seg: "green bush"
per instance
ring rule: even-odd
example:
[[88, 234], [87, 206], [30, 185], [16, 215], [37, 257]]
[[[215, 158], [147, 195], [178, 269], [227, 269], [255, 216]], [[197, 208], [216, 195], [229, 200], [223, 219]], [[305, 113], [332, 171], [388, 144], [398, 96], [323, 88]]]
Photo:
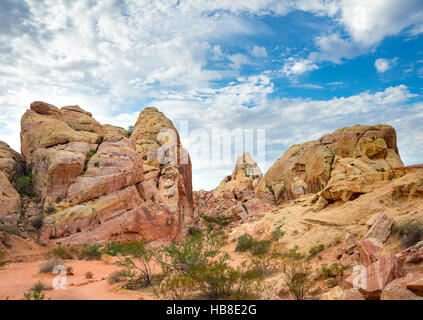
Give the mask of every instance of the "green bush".
[[271, 245], [271, 241], [269, 240], [260, 240], [258, 241], [254, 241], [252, 248], [251, 246], [251, 251], [252, 255], [256, 256], [257, 255], [261, 255], [267, 253], [268, 253], [269, 250]]
[[335, 263], [330, 264], [326, 265], [323, 265], [321, 268], [321, 274], [322, 274], [324, 278], [340, 278], [342, 279], [344, 272], [344, 267], [340, 264], [337, 262]]
[[285, 232], [281, 230], [278, 229], [273, 231], [271, 237], [272, 241], [277, 241], [285, 235]]
[[43, 227], [44, 221], [44, 217], [42, 216], [40, 216], [36, 218], [31, 221], [31, 225], [34, 229], [39, 230]]
[[185, 300], [190, 298], [193, 294], [197, 287], [195, 280], [189, 276], [183, 276], [176, 273], [171, 274], [164, 278], [158, 287], [154, 289], [154, 295], [160, 298], [168, 300]]
[[124, 243], [124, 246], [122, 252], [125, 256], [118, 255], [119, 260], [114, 263], [117, 265], [124, 268], [122, 271], [122, 275], [128, 279], [128, 280], [124, 287], [128, 289], [137, 289], [149, 286], [153, 283], [151, 263], [155, 255], [154, 251], [145, 247], [145, 242], [136, 240]]
[[99, 260], [101, 259], [102, 251], [101, 252], [102, 245], [98, 244], [84, 244], [82, 248], [82, 250], [80, 254], [80, 258], [82, 258], [86, 260]]
[[68, 259], [72, 259], [73, 257], [70, 253], [67, 247], [60, 245], [54, 248], [49, 251], [48, 256], [50, 256], [65, 260]]
[[34, 284], [30, 290], [33, 291], [38, 292], [36, 291], [41, 292], [43, 290], [50, 290], [54, 289], [52, 287], [47, 285], [40, 280]]
[[298, 252], [299, 248], [298, 245], [296, 245], [292, 248], [287, 251], [286, 256], [287, 257], [294, 260], [300, 260], [304, 258], [304, 255]]
[[217, 256], [220, 252], [220, 248], [224, 243], [220, 233], [207, 232], [206, 234], [198, 234], [193, 236], [189, 236], [180, 244], [176, 244], [174, 243], [161, 249], [156, 257], [157, 262], [160, 264], [165, 274], [169, 274], [175, 272], [183, 276], [188, 275], [195, 267], [206, 264], [211, 259]]
[[254, 243], [254, 239], [249, 235], [248, 234], [244, 234], [238, 238], [238, 242], [236, 247], [235, 250], [237, 252], [245, 252], [251, 249]]
[[245, 252], [249, 250], [251, 251], [252, 255], [258, 255], [266, 253], [269, 251], [271, 244], [272, 240], [257, 240], [253, 239], [250, 235], [246, 234], [245, 234], [238, 238], [238, 242], [235, 251], [240, 252]]
[[22, 176], [16, 178], [14, 183], [14, 187], [17, 191], [19, 194], [28, 196], [29, 197], [35, 197], [35, 194], [33, 182], [33, 175], [31, 172], [30, 174]]
[[192, 275], [193, 278], [198, 285], [200, 292], [206, 297], [210, 299], [226, 299], [235, 300], [258, 299], [265, 290], [267, 286], [260, 274], [255, 271], [249, 270], [245, 270], [243, 265], [235, 269], [226, 263], [227, 259], [223, 258], [218, 261], [214, 261], [206, 265], [203, 265], [196, 268]]
[[309, 253], [309, 258], [311, 258], [315, 256], [319, 253], [323, 251], [325, 248], [326, 247], [322, 244], [318, 244], [320, 245], [312, 246], [314, 247], [310, 248]]
[[191, 236], [193, 236], [198, 235], [202, 233], [201, 229], [196, 227], [189, 227], [188, 231], [188, 235]]
[[285, 265], [283, 269], [284, 278], [284, 282], [289, 291], [296, 300], [304, 300], [306, 296], [312, 285], [311, 274], [312, 276], [311, 269], [304, 261], [294, 261], [289, 264]]
[[214, 224], [219, 226], [220, 227], [224, 227], [228, 225], [233, 221], [233, 217], [231, 216], [227, 217], [223, 216], [213, 216], [201, 215], [201, 216], [206, 223], [210, 224]]
[[27, 300], [44, 300], [45, 296], [43, 292], [40, 290], [36, 290], [38, 291], [31, 291], [27, 293], [24, 293], [24, 299]]

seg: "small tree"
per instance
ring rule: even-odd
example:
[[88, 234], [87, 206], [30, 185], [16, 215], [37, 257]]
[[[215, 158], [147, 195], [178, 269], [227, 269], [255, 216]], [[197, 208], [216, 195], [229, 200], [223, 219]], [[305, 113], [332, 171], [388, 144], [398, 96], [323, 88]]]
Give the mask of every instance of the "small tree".
[[312, 284], [311, 277], [311, 268], [303, 261], [294, 261], [289, 264], [284, 266], [283, 270], [284, 278], [285, 276], [284, 282], [288, 289], [292, 295], [296, 300], [304, 300]]
[[157, 256], [156, 259], [161, 266], [164, 273], [168, 274], [172, 272], [175, 272], [183, 276], [187, 276], [195, 267], [207, 264], [209, 260], [215, 257], [220, 253], [220, 249], [223, 244], [223, 240], [218, 233], [209, 232], [204, 235], [202, 233], [187, 237], [180, 245], [174, 243], [167, 247], [163, 247]]
[[[151, 263], [155, 254], [154, 251], [145, 247], [145, 242], [135, 240], [124, 244], [122, 248], [122, 255], [118, 255], [119, 260], [114, 263], [119, 266], [125, 268], [122, 272], [122, 276], [127, 277], [129, 280], [126, 287], [133, 288], [137, 288], [141, 286], [150, 286], [152, 283], [152, 274]], [[134, 259], [140, 263], [137, 264]]]

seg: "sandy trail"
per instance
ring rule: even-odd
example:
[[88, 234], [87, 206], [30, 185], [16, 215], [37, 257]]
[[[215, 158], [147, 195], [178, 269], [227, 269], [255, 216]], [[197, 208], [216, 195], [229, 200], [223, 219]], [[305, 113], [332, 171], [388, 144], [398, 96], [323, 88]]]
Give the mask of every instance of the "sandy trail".
[[[66, 260], [66, 266], [72, 266], [74, 275], [67, 276], [67, 289], [55, 289], [43, 291], [45, 294], [45, 299], [58, 300], [119, 300], [152, 299], [151, 290], [137, 291], [118, 290], [113, 286], [108, 284], [107, 277], [110, 273], [118, 268], [113, 265], [109, 265], [101, 261]], [[52, 282], [55, 276], [52, 274], [39, 274], [39, 268], [46, 260], [41, 261], [16, 263], [10, 263], [2, 270], [0, 270], [0, 300], [8, 299], [15, 300], [19, 300], [24, 298], [24, 292], [28, 292], [32, 286], [40, 280], [48, 286], [52, 287]], [[88, 281], [84, 275], [89, 271], [93, 273], [93, 278]]]

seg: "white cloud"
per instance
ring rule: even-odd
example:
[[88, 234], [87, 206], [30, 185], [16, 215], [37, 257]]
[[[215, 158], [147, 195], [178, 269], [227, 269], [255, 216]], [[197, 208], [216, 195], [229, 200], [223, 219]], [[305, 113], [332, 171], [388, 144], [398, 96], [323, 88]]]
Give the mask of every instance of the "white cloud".
[[252, 49], [251, 52], [251, 54], [255, 57], [260, 58], [267, 57], [267, 51], [265, 47], [263, 47], [255, 45]]
[[395, 65], [396, 65], [397, 59], [398, 58], [391, 59], [380, 58], [376, 59], [374, 64], [376, 69], [378, 73], [383, 73], [390, 69]]
[[311, 60], [305, 59], [297, 59], [293, 57], [289, 57], [291, 58], [288, 58], [286, 62], [285, 62], [281, 71], [285, 76], [299, 75], [312, 70], [318, 69], [317, 65], [312, 62]]

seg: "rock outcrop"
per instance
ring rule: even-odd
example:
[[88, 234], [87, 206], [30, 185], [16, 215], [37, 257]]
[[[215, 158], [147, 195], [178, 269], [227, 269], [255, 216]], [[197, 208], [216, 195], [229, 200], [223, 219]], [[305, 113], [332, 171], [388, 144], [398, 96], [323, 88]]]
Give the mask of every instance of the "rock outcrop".
[[181, 146], [178, 134], [171, 121], [155, 108], [146, 108], [140, 114], [131, 136], [127, 130], [110, 125], [102, 125], [95, 120], [90, 113], [77, 106], [65, 106], [60, 109], [44, 102], [33, 102], [21, 119], [21, 149], [33, 177], [34, 190], [44, 205], [44, 225], [40, 234], [40, 240], [45, 243], [51, 241], [66, 243], [71, 242], [104, 241], [111, 239], [143, 238], [149, 241], [171, 241], [181, 239], [186, 231], [186, 224], [192, 220], [192, 196], [191, 165], [188, 154]]
[[276, 206], [267, 203], [256, 196], [254, 189], [259, 183], [262, 178], [262, 174], [259, 168], [249, 153], [245, 153], [238, 157], [236, 162], [236, 166], [233, 172], [230, 176], [225, 177], [216, 189], [207, 192], [203, 190], [195, 193], [194, 197], [198, 211], [206, 218], [211, 216], [211, 220], [223, 219], [229, 222], [235, 221], [246, 220], [256, 217], [261, 216]]
[[21, 210], [21, 199], [19, 194], [13, 186], [14, 181], [27, 172], [25, 160], [22, 155], [10, 148], [10, 146], [5, 143], [0, 141], [0, 222], [8, 224], [16, 224]]
[[314, 198], [316, 212], [322, 209], [329, 203], [339, 201], [345, 202], [354, 199], [360, 195], [373, 191], [375, 181], [387, 180], [401, 176], [402, 172], [394, 169], [404, 166], [399, 156], [396, 140], [396, 131], [391, 127], [386, 125], [364, 126], [358, 125], [353, 127], [341, 128], [316, 140], [293, 146], [287, 150], [283, 156], [275, 162], [262, 179], [257, 189], [258, 195], [263, 199], [278, 204], [297, 198], [308, 193], [320, 193]]

